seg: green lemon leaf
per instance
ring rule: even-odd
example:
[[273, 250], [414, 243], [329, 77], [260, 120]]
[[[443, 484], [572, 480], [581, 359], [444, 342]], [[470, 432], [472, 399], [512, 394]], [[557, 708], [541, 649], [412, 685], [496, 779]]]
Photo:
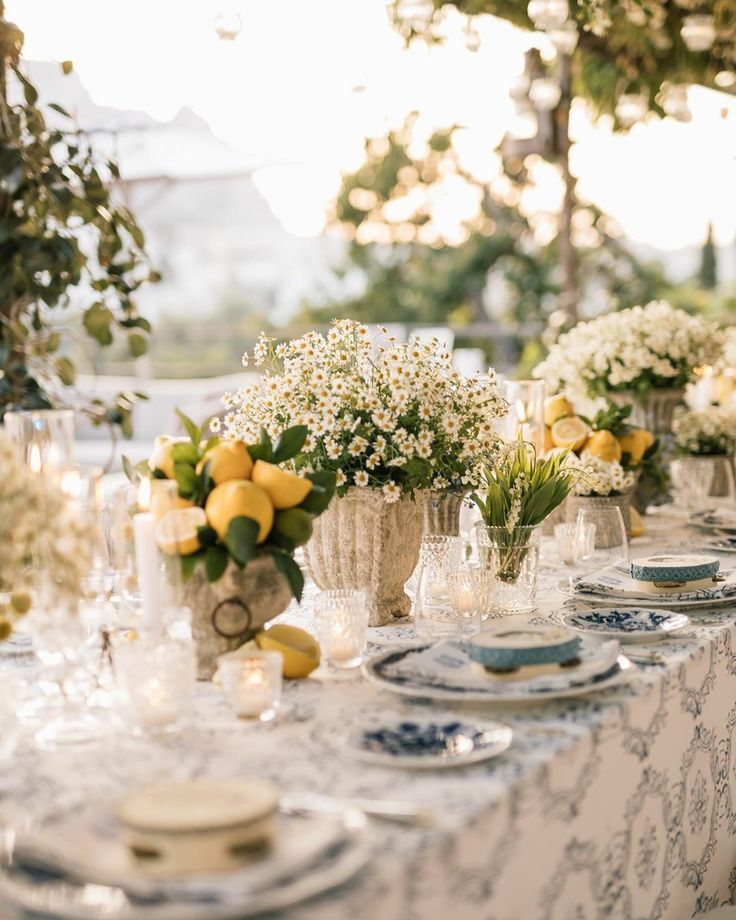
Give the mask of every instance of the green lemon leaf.
[[229, 559], [227, 551], [222, 546], [212, 545], [207, 548], [205, 555], [205, 569], [207, 578], [209, 582], [215, 582], [222, 576], [227, 567]]
[[176, 414], [194, 445], [198, 446], [201, 439], [201, 429], [187, 416], [183, 412], [177, 408], [176, 410]]
[[294, 457], [301, 451], [309, 434], [307, 426], [303, 425], [297, 425], [286, 430], [281, 434], [273, 448], [273, 463], [281, 463]]
[[259, 531], [259, 524], [254, 520], [244, 516], [237, 516], [230, 521], [226, 535], [225, 543], [230, 554], [237, 563], [242, 566], [255, 557], [256, 553], [256, 542]]
[[296, 600], [300, 603], [304, 586], [304, 575], [292, 556], [287, 553], [281, 552], [276, 552], [272, 554], [277, 567], [285, 577]]

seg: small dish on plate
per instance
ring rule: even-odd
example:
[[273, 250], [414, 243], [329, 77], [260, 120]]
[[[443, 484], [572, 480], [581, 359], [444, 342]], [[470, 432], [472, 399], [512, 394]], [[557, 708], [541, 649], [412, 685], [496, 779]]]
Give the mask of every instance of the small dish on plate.
[[381, 714], [363, 722], [348, 734], [347, 746], [349, 753], [363, 761], [391, 767], [430, 769], [460, 767], [490, 759], [507, 750], [512, 740], [512, 729], [498, 722], [469, 720], [452, 713], [435, 713], [430, 716], [412, 715], [394, 718]]
[[623, 643], [643, 643], [656, 641], [689, 625], [690, 621], [685, 614], [663, 609], [653, 609], [641, 607], [598, 607], [591, 610], [572, 611], [564, 615], [563, 620], [568, 627], [597, 635], [602, 638], [614, 638]]

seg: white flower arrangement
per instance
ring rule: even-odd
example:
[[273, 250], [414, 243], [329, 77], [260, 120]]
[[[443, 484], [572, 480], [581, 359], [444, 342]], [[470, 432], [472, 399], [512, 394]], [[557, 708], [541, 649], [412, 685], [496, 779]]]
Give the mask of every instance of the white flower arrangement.
[[[0, 466], [4, 474], [0, 478], [0, 591], [11, 591], [24, 587], [24, 580], [37, 559], [37, 551], [42, 551], [42, 561], [59, 597], [79, 597], [82, 581], [90, 566], [91, 539], [86, 525], [81, 521], [57, 482], [32, 473], [20, 460], [15, 447], [4, 435], [0, 435]], [[0, 621], [0, 637], [6, 637], [10, 630], [10, 622], [3, 617]]]
[[676, 445], [681, 453], [691, 455], [724, 456], [733, 454], [736, 443], [736, 409], [725, 406], [712, 406], [702, 410], [691, 410], [681, 406], [674, 410], [672, 429]]
[[566, 467], [579, 470], [582, 474], [573, 481], [572, 494], [579, 496], [611, 496], [622, 495], [634, 485], [635, 477], [634, 472], [626, 471], [618, 461], [605, 461], [584, 451], [579, 457], [572, 453], [568, 456]]
[[612, 392], [633, 390], [641, 400], [651, 388], [682, 387], [692, 378], [695, 367], [716, 364], [721, 358], [725, 342], [724, 333], [716, 324], [674, 308], [665, 301], [654, 301], [649, 304], [607, 314], [588, 322], [581, 322], [560, 337], [547, 356], [534, 370], [534, 375], [543, 378], [552, 392], [564, 390], [574, 397], [600, 397]]
[[416, 489], [467, 492], [480, 484], [483, 468], [493, 461], [500, 443], [492, 422], [508, 408], [498, 392], [494, 375], [465, 379], [453, 368], [451, 356], [436, 340], [426, 344], [416, 337], [401, 345], [392, 337], [374, 352], [366, 326], [350, 320], [334, 321], [326, 335], [313, 332], [281, 345], [262, 334], [251, 355], [242, 360], [267, 369], [260, 379], [222, 398], [229, 411], [223, 420], [227, 436], [253, 442], [263, 427], [272, 438], [291, 425], [306, 425], [310, 433], [302, 453], [293, 466], [304, 474], [325, 470], [336, 472], [338, 496], [351, 487], [380, 489], [389, 504]]

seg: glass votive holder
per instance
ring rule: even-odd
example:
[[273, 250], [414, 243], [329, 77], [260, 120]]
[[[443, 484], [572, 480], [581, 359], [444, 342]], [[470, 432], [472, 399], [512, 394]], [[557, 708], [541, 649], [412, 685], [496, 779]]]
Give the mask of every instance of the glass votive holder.
[[154, 733], [175, 731], [185, 716], [190, 713], [196, 678], [196, 648], [194, 643], [169, 639], [158, 641], [143, 638], [117, 642], [113, 647], [113, 662], [121, 709], [137, 733]]
[[480, 567], [467, 565], [447, 572], [448, 591], [452, 613], [450, 623], [454, 628], [455, 637], [461, 638], [477, 634], [481, 627], [481, 620], [485, 605], [484, 580], [485, 572]]
[[283, 680], [283, 655], [276, 651], [256, 651], [245, 653], [239, 651], [237, 655], [220, 657], [218, 672], [222, 688], [231, 707], [239, 718], [266, 721], [274, 718], [281, 699]]
[[574, 566], [582, 557], [582, 548], [579, 544], [579, 535], [576, 523], [562, 523], [554, 526], [554, 531], [555, 545], [557, 549], [559, 557], [565, 565]]
[[323, 658], [328, 666], [339, 669], [347, 669], [360, 666], [365, 648], [369, 614], [366, 596], [362, 591], [337, 589], [320, 592], [315, 599], [315, 615], [314, 620]]

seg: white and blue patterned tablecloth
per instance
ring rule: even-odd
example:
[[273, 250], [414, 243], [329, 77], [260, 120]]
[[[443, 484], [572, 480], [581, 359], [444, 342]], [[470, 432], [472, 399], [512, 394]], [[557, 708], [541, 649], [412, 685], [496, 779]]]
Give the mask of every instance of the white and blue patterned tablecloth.
[[[298, 920], [578, 920], [696, 917], [736, 895], [736, 606], [702, 614], [686, 638], [670, 639], [656, 646], [664, 661], [638, 668], [626, 685], [587, 698], [503, 711], [502, 718], [517, 729], [512, 747], [497, 760], [455, 771], [413, 773], [356, 763], [334, 739], [365, 711], [405, 712], [410, 704], [363, 681], [357, 674], [341, 681], [306, 680], [287, 687], [287, 709], [275, 723], [252, 726], [233, 718], [215, 687], [200, 685], [190, 727], [177, 737], [154, 743], [112, 734], [99, 745], [83, 752], [43, 754], [26, 745], [0, 774], [0, 818], [40, 810], [84, 789], [87, 798], [114, 796], [154, 778], [252, 773], [272, 779], [285, 792], [313, 791], [339, 796], [408, 799], [432, 808], [437, 824], [428, 830], [376, 824], [378, 846], [369, 867], [343, 888], [278, 916]], [[666, 545], [697, 546], [698, 540], [673, 519], [661, 517], [651, 523], [658, 531], [642, 545], [642, 553]], [[539, 594], [543, 613], [562, 607], [553, 586], [564, 570], [545, 568]], [[291, 610], [287, 618], [307, 615]]]

